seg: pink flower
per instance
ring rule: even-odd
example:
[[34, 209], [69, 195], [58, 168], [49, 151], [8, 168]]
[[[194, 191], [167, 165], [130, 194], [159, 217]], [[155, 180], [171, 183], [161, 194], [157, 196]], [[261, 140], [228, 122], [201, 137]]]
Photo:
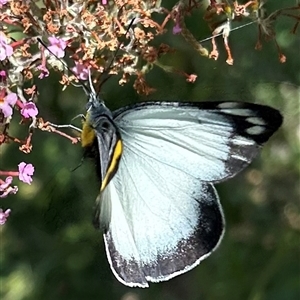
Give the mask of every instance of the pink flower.
[[42, 79], [49, 76], [49, 70], [45, 67], [47, 66], [45, 66], [41, 64], [42, 65], [37, 66], [37, 69], [41, 71], [41, 72], [38, 77], [40, 79]]
[[0, 110], [6, 118], [11, 116], [13, 112], [12, 107], [16, 104], [17, 100], [17, 96], [15, 93], [11, 93], [9, 94], [3, 98], [1, 99], [0, 97]]
[[8, 218], [11, 211], [12, 210], [8, 209], [4, 212], [1, 208], [0, 211], [0, 225], [4, 225], [6, 223], [7, 219]]
[[174, 35], [179, 34], [182, 30], [182, 28], [181, 28], [179, 23], [176, 23], [175, 26], [174, 26], [172, 31]]
[[63, 41], [65, 40], [54, 37], [49, 37], [48, 39], [51, 45], [48, 48], [49, 52], [53, 54], [59, 58], [63, 58], [65, 54], [65, 51], [64, 51], [67, 45], [66, 41]]
[[7, 42], [7, 41], [6, 37], [0, 34], [0, 61], [6, 60], [5, 59], [13, 54], [13, 49]]
[[0, 0], [0, 8], [2, 8], [2, 6], [6, 4], [8, 1], [9, 0]]
[[5, 81], [7, 77], [6, 71], [4, 70], [0, 70], [0, 81]]
[[71, 69], [77, 77], [78, 79], [82, 80], [86, 80], [88, 79], [89, 69], [87, 67], [80, 63], [76, 62], [75, 61], [75, 66]]
[[35, 104], [36, 103], [30, 102], [29, 102], [25, 104], [21, 110], [21, 113], [23, 117], [28, 118], [37, 116], [38, 112], [38, 110]]
[[0, 198], [5, 198], [10, 194], [16, 194], [18, 190], [18, 188], [17, 186], [13, 186], [15, 187], [10, 186], [13, 180], [13, 178], [12, 176], [8, 176], [5, 180], [5, 183], [3, 180], [2, 183], [0, 185]]
[[8, 176], [2, 184], [0, 184], [0, 192], [4, 191], [5, 190], [9, 187], [13, 180], [13, 177], [12, 176]]
[[23, 181], [24, 183], [31, 184], [32, 180], [31, 176], [33, 175], [34, 171], [34, 166], [31, 164], [26, 164], [25, 162], [21, 162], [18, 166], [19, 170], [19, 180]]
[[2, 192], [0, 192], [0, 198], [5, 198], [9, 195], [12, 194], [16, 194], [18, 191], [18, 187], [16, 186], [9, 186], [7, 189]]
[[[5, 70], [0, 70], [0, 86], [6, 86], [7, 82], [7, 74]], [[3, 98], [6, 93], [5, 89], [2, 88], [2, 90], [0, 90], [0, 98], [1, 100], [2, 96]]]

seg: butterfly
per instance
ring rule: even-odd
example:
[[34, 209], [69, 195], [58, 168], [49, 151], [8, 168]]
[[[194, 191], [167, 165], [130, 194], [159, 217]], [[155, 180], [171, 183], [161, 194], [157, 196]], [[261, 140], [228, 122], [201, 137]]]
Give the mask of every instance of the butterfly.
[[212, 253], [219, 245], [224, 234], [224, 215], [214, 184], [231, 178], [245, 168], [254, 159], [261, 147], [282, 124], [282, 116], [277, 110], [267, 106], [240, 102], [196, 102], [190, 103], [153, 101], [127, 106], [111, 112], [93, 91], [89, 97], [86, 119], [83, 125], [81, 139], [86, 155], [94, 159], [100, 183], [100, 192], [97, 198], [94, 222], [95, 227], [103, 230], [105, 249], [112, 272], [121, 283], [130, 287], [148, 287], [150, 282], [158, 282], [165, 281], [191, 270]]

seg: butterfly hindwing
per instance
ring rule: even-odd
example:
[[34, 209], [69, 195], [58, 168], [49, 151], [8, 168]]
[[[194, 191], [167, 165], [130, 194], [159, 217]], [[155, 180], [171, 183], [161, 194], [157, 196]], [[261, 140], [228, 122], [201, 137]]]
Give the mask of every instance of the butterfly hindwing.
[[[224, 226], [224, 218], [215, 189], [211, 184], [200, 182], [196, 179], [170, 167], [159, 170], [151, 158], [141, 162], [137, 156], [132, 155], [127, 159], [121, 160], [118, 171], [108, 186], [111, 191], [111, 221], [107, 231], [104, 235], [108, 257], [115, 274], [120, 281], [127, 285], [144, 287], [148, 286], [147, 281], [154, 282], [167, 280], [191, 269], [198, 264], [216, 248], [223, 234]], [[141, 169], [132, 171], [132, 163], [141, 163]], [[125, 184], [123, 176], [128, 176]], [[128, 175], [131, 169], [132, 173]]]

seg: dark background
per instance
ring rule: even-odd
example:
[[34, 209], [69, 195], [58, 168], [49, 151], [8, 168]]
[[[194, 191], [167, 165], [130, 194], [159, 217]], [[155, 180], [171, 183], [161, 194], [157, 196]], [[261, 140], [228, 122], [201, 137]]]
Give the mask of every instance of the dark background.
[[[200, 56], [179, 36], [168, 34], [161, 37], [161, 41], [171, 44], [178, 51], [162, 59], [163, 63], [172, 65], [179, 69], [199, 75], [195, 84], [186, 83], [184, 78], [177, 74], [166, 73], [156, 67], [146, 77], [149, 84], [158, 90], [149, 97], [139, 97], [129, 83], [125, 88], [118, 85], [118, 78], [112, 78], [103, 86], [102, 96], [112, 110], [127, 104], [150, 99], [180, 101], [228, 100], [247, 101], [268, 105], [278, 108], [284, 116], [284, 124], [270, 140], [250, 167], [234, 178], [217, 186], [227, 221], [225, 237], [218, 250], [193, 270], [168, 282], [153, 284], [146, 290], [127, 288], [117, 281], [110, 270], [106, 257], [101, 233], [96, 231], [91, 224], [94, 202], [98, 192], [98, 185], [92, 163], [86, 162], [75, 171], [71, 171], [80, 163], [82, 152], [80, 145], [73, 145], [66, 139], [54, 134], [38, 131], [34, 134], [32, 154], [26, 155], [19, 152], [15, 143], [0, 149], [1, 169], [14, 168], [21, 160], [35, 165], [35, 171], [33, 185], [19, 184], [19, 194], [1, 200], [1, 208], [11, 208], [12, 212], [7, 224], [1, 227], [0, 284], [0, 298], [7, 300], [38, 300], [69, 299], [176, 300], [180, 299], [195, 300], [227, 299], [236, 300], [265, 300], [300, 299], [300, 247], [299, 170], [300, 166], [299, 147], [300, 130], [299, 113], [300, 90], [299, 33], [295, 35], [289, 34], [295, 22], [283, 17], [276, 24], [277, 40], [287, 58], [286, 64], [280, 64], [274, 42], [264, 43], [262, 51], [254, 50], [257, 37], [257, 28], [255, 24], [233, 32], [229, 38], [235, 62], [231, 67], [225, 63], [226, 57], [221, 38], [217, 39], [221, 53], [218, 61], [209, 60]], [[37, 81], [40, 93], [38, 106], [42, 117], [58, 124], [68, 124], [73, 117], [85, 111], [86, 97], [80, 88], [71, 87], [62, 93], [58, 75]], [[186, 19], [188, 25], [199, 40], [210, 35], [205, 23], [199, 25], [200, 13]], [[279, 7], [283, 1], [269, 1], [267, 7], [270, 12]], [[23, 136], [19, 126], [15, 126], [15, 135]], [[284, 1], [285, 6], [295, 5], [295, 1]], [[80, 119], [72, 122], [80, 127]], [[210, 41], [204, 44], [211, 49]]]

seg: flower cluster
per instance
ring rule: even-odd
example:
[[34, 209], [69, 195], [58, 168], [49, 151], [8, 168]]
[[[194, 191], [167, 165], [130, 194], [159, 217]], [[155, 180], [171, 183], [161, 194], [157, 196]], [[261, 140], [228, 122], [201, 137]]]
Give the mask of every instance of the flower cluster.
[[[133, 86], [139, 94], [150, 94], [154, 89], [147, 84], [146, 75], [155, 65], [168, 72], [172, 71], [185, 76], [188, 82], [195, 82], [197, 74], [187, 74], [182, 70], [177, 70], [171, 66], [165, 66], [160, 61], [161, 56], [171, 53], [176, 50], [165, 44], [156, 42], [157, 37], [166, 34], [170, 22], [173, 34], [181, 34], [189, 44], [204, 57], [218, 59], [219, 54], [215, 41], [215, 36], [222, 35], [228, 56], [227, 63], [232, 65], [234, 60], [230, 50], [228, 38], [232, 23], [244, 19], [257, 23], [259, 28], [259, 37], [256, 48], [261, 49], [262, 38], [277, 40], [273, 24], [279, 16], [287, 16], [296, 20], [294, 31], [296, 31], [300, 19], [299, 15], [300, 5], [275, 11], [266, 17], [263, 13], [263, 1], [253, 0], [242, 4], [237, 1], [222, 1], [178, 0], [171, 9], [165, 8], [163, 0], [149, 0], [145, 1], [131, 0], [79, 0], [75, 1], [55, 0], [32, 1], [28, 0], [0, 0], [0, 146], [5, 143], [17, 143], [21, 152], [30, 153], [32, 149], [32, 136], [34, 128], [61, 133], [49, 123], [38, 117], [39, 110], [36, 105], [37, 89], [35, 85], [24, 89], [24, 83], [30, 83], [34, 76], [42, 80], [53, 71], [62, 73], [61, 84], [66, 88], [70, 83], [87, 80], [90, 73], [94, 82], [102, 83], [111, 75], [120, 75], [119, 85], [125, 85], [134, 77]], [[16, 193], [19, 188], [11, 185], [14, 176], [18, 176], [21, 181], [30, 184], [34, 169], [32, 165], [21, 162], [18, 171], [0, 171], [0, 198]], [[186, 26], [185, 19], [195, 11], [201, 9], [203, 18], [212, 32], [212, 52], [203, 47]], [[9, 126], [15, 115], [19, 115], [21, 119], [20, 125], [28, 125], [28, 135], [24, 140], [9, 135]], [[4, 223], [10, 212], [0, 209], [0, 224]], [[281, 63], [286, 60], [276, 42]], [[67, 67], [64, 58], [73, 61], [73, 66]], [[69, 137], [74, 144], [79, 140]], [[94, 88], [99, 92], [100, 84]]]

